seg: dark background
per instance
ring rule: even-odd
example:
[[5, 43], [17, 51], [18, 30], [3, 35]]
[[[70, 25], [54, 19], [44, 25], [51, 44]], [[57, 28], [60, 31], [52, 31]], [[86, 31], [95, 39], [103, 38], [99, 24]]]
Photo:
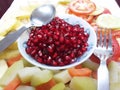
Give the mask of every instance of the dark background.
[[[0, 19], [2, 16], [9, 7], [13, 1], [14, 0], [0, 0]], [[120, 0], [116, 0], [116, 1], [118, 4], [120, 8]]]
[[118, 4], [120, 8], [120, 0], [116, 0], [116, 1]]
[[2, 16], [9, 7], [11, 4], [13, 0], [0, 0], [0, 19]]

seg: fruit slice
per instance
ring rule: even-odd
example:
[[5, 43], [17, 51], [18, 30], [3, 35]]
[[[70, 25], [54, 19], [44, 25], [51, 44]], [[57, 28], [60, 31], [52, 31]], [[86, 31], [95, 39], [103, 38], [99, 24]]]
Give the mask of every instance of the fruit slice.
[[[73, 77], [70, 83], [70, 88], [73, 90], [89, 90], [87, 89], [92, 90], [97, 90], [96, 80], [92, 78], [88, 77]], [[86, 87], [86, 85], [87, 85], [87, 86]]]
[[31, 81], [31, 85], [33, 86], [37, 86], [45, 83], [52, 79], [53, 75], [51, 71], [49, 70], [45, 70], [38, 72], [33, 75]]
[[16, 90], [35, 90], [35, 87], [23, 85], [21, 85], [17, 87]]
[[5, 60], [0, 60], [0, 79], [2, 77], [8, 68], [8, 66]]
[[25, 67], [32, 67], [34, 65], [32, 64], [26, 60], [24, 59], [22, 59]]
[[20, 53], [19, 52], [18, 50], [6, 50], [0, 53], [0, 59], [4, 59], [3, 58], [7, 60], [8, 59], [14, 57], [12, 56], [16, 56]]
[[109, 72], [110, 78], [110, 83], [115, 83], [119, 82], [119, 75], [118, 72], [119, 74], [118, 70], [119, 72], [119, 67], [120, 67], [118, 63], [114, 61], [111, 61], [108, 65]]
[[[1, 36], [5, 36], [7, 34], [11, 31], [16, 29], [19, 25], [17, 20], [14, 18], [4, 18], [6, 19], [2, 19], [0, 22], [0, 26], [1, 26], [0, 30], [0, 34]], [[4, 25], [4, 23], [5, 23], [5, 24]]]
[[16, 89], [21, 83], [21, 79], [20, 81], [19, 77], [16, 76], [13, 80], [8, 83], [4, 88], [4, 90], [11, 90], [9, 89], [13, 90], [17, 90]]
[[33, 75], [34, 74], [38, 73], [36, 72], [41, 72], [40, 68], [36, 67], [26, 67], [24, 68], [20, 70], [19, 70], [18, 74], [23, 84], [24, 83], [30, 82]]
[[120, 83], [113, 83], [111, 84], [110, 85], [110, 90], [120, 90]]
[[88, 59], [87, 61], [83, 62], [82, 66], [83, 64], [83, 67], [85, 67], [89, 68], [95, 71], [98, 69], [99, 65], [99, 64], [92, 61]]
[[65, 84], [61, 82], [57, 84], [50, 89], [51, 90], [64, 90], [65, 86]]
[[0, 86], [0, 90], [3, 90], [2, 86], [1, 88]]
[[[54, 75], [54, 80], [55, 78], [56, 82], [61, 82], [66, 83], [70, 81], [71, 80], [71, 76], [69, 75], [68, 70], [65, 70], [61, 71], [58, 73]], [[63, 79], [63, 77], [64, 77], [64, 78]]]
[[104, 9], [104, 8], [100, 6], [96, 6], [96, 10], [89, 14], [92, 15], [98, 15], [102, 13], [103, 13]]
[[71, 88], [67, 86], [66, 86], [64, 90], [71, 90]]
[[0, 85], [4, 86], [8, 85], [9, 82], [13, 80], [16, 76], [19, 70], [20, 70], [24, 68], [23, 63], [23, 61], [21, 60], [15, 63], [10, 67], [8, 68], [4, 75], [0, 80]]
[[120, 83], [120, 65], [119, 63], [118, 75], [118, 83]]
[[107, 28], [116, 29], [120, 28], [120, 17], [116, 17], [110, 14], [103, 14], [99, 16], [98, 17], [96, 21], [97, 25], [103, 28]]
[[72, 1], [70, 0], [59, 0], [59, 2], [58, 3], [62, 5], [66, 5], [70, 3]]

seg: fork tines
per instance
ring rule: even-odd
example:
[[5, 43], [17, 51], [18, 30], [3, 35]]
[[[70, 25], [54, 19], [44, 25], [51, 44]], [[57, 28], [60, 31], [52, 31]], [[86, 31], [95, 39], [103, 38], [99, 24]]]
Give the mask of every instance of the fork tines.
[[97, 40], [97, 46], [100, 46], [104, 48], [111, 49], [112, 45], [112, 38], [111, 29], [100, 28], [99, 30], [96, 30], [96, 34], [98, 39]]

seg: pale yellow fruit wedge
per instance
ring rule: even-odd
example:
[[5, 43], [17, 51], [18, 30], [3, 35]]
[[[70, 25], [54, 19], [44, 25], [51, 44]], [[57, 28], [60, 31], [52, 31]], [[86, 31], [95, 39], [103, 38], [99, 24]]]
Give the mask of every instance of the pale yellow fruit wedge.
[[120, 83], [113, 83], [111, 84], [110, 85], [110, 90], [120, 90]]
[[119, 82], [119, 67], [120, 67], [117, 62], [113, 61], [111, 61], [108, 65], [109, 72], [110, 76], [109, 74], [110, 78], [110, 83], [115, 83]]
[[22, 59], [25, 67], [33, 67], [33, 64], [29, 63], [28, 61], [23, 58], [24, 59]]
[[52, 79], [53, 75], [51, 71], [49, 70], [45, 70], [38, 72], [33, 75], [31, 79], [31, 85], [33, 86], [37, 86], [45, 83]]
[[98, 69], [99, 65], [99, 64], [94, 62], [89, 59], [87, 60], [84, 62], [83, 61], [83, 65], [82, 63], [83, 67], [86, 67], [91, 69], [95, 71]]
[[96, 5], [96, 10], [91, 13], [90, 14], [90, 15], [94, 15], [95, 16], [101, 14], [104, 10], [105, 9], [101, 6]]
[[72, 1], [70, 0], [59, 0], [59, 2], [58, 3], [62, 5], [66, 5], [70, 3]]
[[7, 83], [10, 83], [17, 75], [18, 71], [24, 68], [23, 63], [23, 61], [21, 60], [19, 61], [18, 61], [12, 65], [12, 66], [8, 68], [6, 72], [5, 72], [3, 76], [0, 80], [0, 84], [1, 86], [5, 86], [9, 84]]
[[116, 29], [120, 28], [120, 17], [116, 17], [110, 14], [103, 14], [99, 16], [98, 17], [96, 20], [96, 22], [99, 27], [106, 28]]
[[7, 70], [8, 68], [8, 66], [5, 60], [0, 60], [0, 78], [2, 78], [2, 77]]
[[0, 90], [4, 90], [3, 87], [0, 87]]
[[30, 82], [33, 75], [38, 72], [41, 72], [40, 68], [36, 67], [26, 67], [18, 71], [18, 76], [19, 76], [21, 81], [23, 82], [21, 83], [26, 83]]
[[19, 54], [20, 54], [19, 50], [12, 50], [6, 49], [8, 50], [4, 50], [4, 51], [0, 53], [0, 59], [8, 59], [18, 55]]
[[120, 83], [120, 68], [119, 66], [118, 77], [118, 83]]
[[97, 84], [96, 80], [90, 77], [73, 77], [70, 83], [70, 88], [73, 90], [97, 90], [97, 85], [95, 84]]
[[64, 90], [72, 90], [70, 87], [66, 86]]
[[65, 88], [65, 84], [61, 82], [57, 84], [50, 89], [51, 90], [64, 90]]
[[34, 9], [40, 6], [43, 1], [41, 3], [40, 0], [25, 0], [24, 2], [22, 1], [20, 2], [19, 11], [19, 12], [14, 13], [17, 15], [15, 15], [17, 19], [23, 19], [21, 20], [25, 19], [29, 19], [31, 14]]
[[[73, 78], [69, 75], [68, 70], [64, 70], [62, 71], [61, 71], [53, 76], [53, 78], [54, 78], [56, 82], [60, 82], [67, 83]], [[63, 79], [63, 77], [64, 77], [64, 78]]]
[[31, 11], [33, 10], [44, 3], [44, 1], [42, 0], [43, 1], [39, 0], [23, 0], [25, 1], [21, 1], [19, 6], [20, 8], [20, 10]]
[[8, 34], [8, 33], [17, 29], [23, 24], [15, 18], [5, 18], [7, 19], [2, 19], [0, 22], [0, 27], [1, 25], [0, 32], [0, 36], [4, 36]]
[[20, 11], [16, 13], [15, 18], [16, 16], [16, 19], [21, 21], [22, 20], [29, 20], [30, 16], [32, 12], [33, 11], [20, 10]]
[[35, 87], [25, 85], [21, 85], [17, 87], [16, 90], [36, 90]]
[[3, 36], [4, 36], [9, 32], [14, 29], [15, 23], [16, 25], [17, 20], [13, 18], [8, 18], [10, 19], [2, 19], [0, 22], [0, 27], [1, 25], [0, 31], [0, 35]]

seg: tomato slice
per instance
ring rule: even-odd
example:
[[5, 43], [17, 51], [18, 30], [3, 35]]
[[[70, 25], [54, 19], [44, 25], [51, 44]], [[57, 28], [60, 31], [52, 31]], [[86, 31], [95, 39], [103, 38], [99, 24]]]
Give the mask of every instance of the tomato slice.
[[85, 14], [89, 14], [94, 11], [95, 11], [96, 7], [95, 3], [91, 2], [93, 1], [87, 0], [75, 0], [71, 2], [69, 6], [70, 11], [72, 12], [76, 15]]
[[118, 31], [112, 31], [112, 41], [113, 49], [113, 53], [112, 57], [110, 57], [108, 61], [114, 60], [115, 61], [120, 62], [120, 45], [118, 41], [117, 40], [119, 37], [120, 39], [120, 30], [116, 30]]
[[77, 15], [73, 13], [73, 12], [68, 9], [67, 8], [66, 13], [75, 15], [83, 19], [89, 23], [91, 23], [94, 19], [95, 16], [91, 15]]
[[118, 38], [120, 38], [120, 30], [113, 30], [112, 32], [112, 36]]

